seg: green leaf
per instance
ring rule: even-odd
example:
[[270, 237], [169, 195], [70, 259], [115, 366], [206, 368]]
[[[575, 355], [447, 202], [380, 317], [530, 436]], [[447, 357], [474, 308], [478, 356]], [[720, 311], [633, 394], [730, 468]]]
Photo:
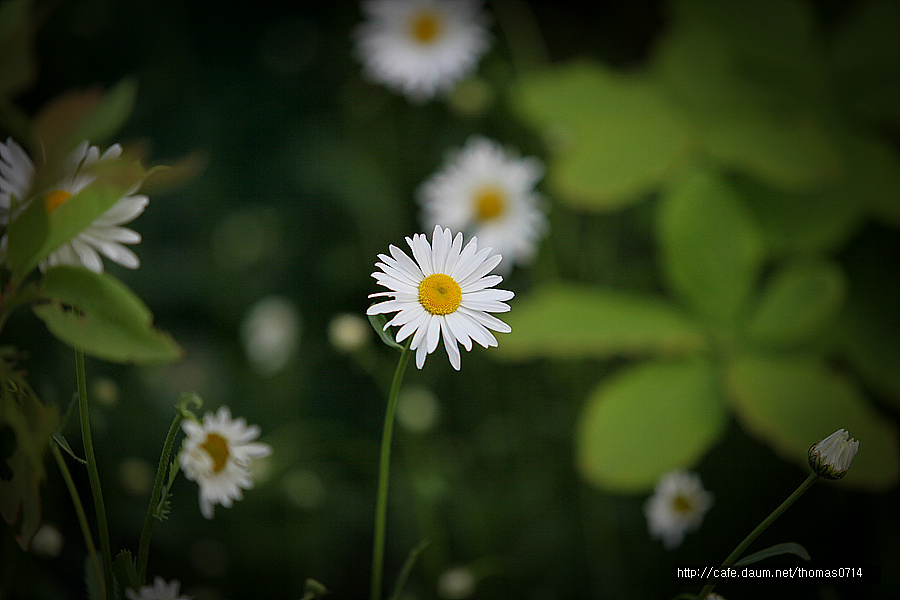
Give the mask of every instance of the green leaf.
[[385, 329], [385, 325], [387, 321], [386, 317], [382, 314], [377, 314], [373, 315], [367, 315], [369, 322], [383, 343], [392, 348], [402, 351], [404, 347], [396, 342], [388, 329]]
[[21, 278], [52, 252], [77, 235], [116, 204], [123, 197], [135, 191], [149, 174], [138, 162], [123, 158], [100, 161], [89, 169], [82, 171], [82, 175], [95, 177], [94, 181], [48, 214], [43, 195], [36, 196], [17, 219], [9, 224], [9, 265], [15, 275]]
[[642, 493], [652, 489], [658, 478], [668, 470], [692, 467], [722, 435], [728, 422], [727, 414], [719, 395], [714, 369], [708, 361], [698, 359], [666, 362], [653, 361], [630, 368], [606, 380], [589, 397], [579, 419], [576, 436], [576, 463], [581, 476], [590, 483], [609, 490], [633, 493]]
[[[59, 420], [58, 411], [53, 407], [47, 407], [5, 376], [0, 405], [0, 425], [7, 427], [15, 434], [15, 445], [12, 453], [6, 460], [6, 466], [11, 472], [10, 479], [0, 479], [0, 515], [13, 529], [17, 543], [23, 550], [27, 550], [41, 523], [40, 483], [45, 479], [44, 455]], [[0, 364], [0, 368], [5, 370], [8, 365]]]
[[756, 177], [775, 187], [794, 191], [810, 189], [835, 178], [839, 172], [840, 160], [831, 132], [828, 79], [815, 25], [815, 18], [807, 4], [800, 2], [677, 2], [673, 24], [657, 45], [651, 62], [662, 83], [693, 124], [697, 140], [710, 155], [723, 164]]
[[712, 173], [696, 171], [674, 182], [659, 199], [658, 234], [664, 273], [672, 290], [698, 313], [717, 322], [730, 322], [743, 307], [755, 283], [764, 258], [764, 247], [758, 227], [731, 186]]
[[838, 249], [860, 228], [869, 208], [868, 204], [860, 194], [861, 187], [852, 187], [844, 180], [833, 184], [829, 189], [811, 192], [795, 193], [779, 190], [756, 181], [744, 179], [736, 183], [736, 187], [760, 228], [768, 249], [774, 256], [787, 257], [831, 252]]
[[842, 306], [845, 295], [845, 279], [839, 267], [833, 263], [821, 261], [799, 261], [783, 267], [773, 275], [767, 283], [759, 303], [748, 323], [747, 334], [751, 340], [775, 345], [784, 345], [802, 343], [818, 333], [835, 318]]
[[131, 552], [128, 550], [122, 550], [116, 557], [113, 564], [113, 570], [119, 584], [123, 590], [129, 588], [138, 592], [142, 585], [137, 573], [136, 565]]
[[58, 170], [60, 163], [69, 152], [84, 140], [94, 143], [104, 143], [123, 126], [132, 113], [137, 93], [137, 82], [127, 77], [105, 92], [99, 88], [68, 91], [47, 103], [34, 118], [34, 138], [40, 144], [40, 148], [32, 148], [34, 156], [39, 153], [46, 158], [46, 162], [36, 175], [35, 189], [44, 189], [59, 177]]
[[522, 119], [546, 138], [552, 152], [548, 162], [547, 184], [555, 197], [576, 207], [605, 211], [617, 209], [641, 200], [643, 195], [654, 190], [662, 179], [674, 168], [688, 149], [689, 131], [680, 114], [671, 106], [655, 81], [645, 76], [619, 73], [587, 60], [581, 60], [525, 75], [511, 93], [512, 107]]
[[775, 544], [770, 547], [747, 556], [735, 562], [733, 566], [737, 567], [744, 566], [756, 563], [771, 557], [787, 554], [793, 554], [807, 561], [811, 560], [809, 553], [802, 545], [794, 542]]
[[139, 298], [119, 281], [105, 273], [98, 274], [83, 268], [60, 266], [47, 271], [41, 282], [41, 295], [45, 302], [36, 305], [33, 309], [36, 315], [44, 321], [50, 331], [65, 343], [83, 349], [85, 353], [106, 360], [119, 362], [151, 363], [172, 361], [180, 357], [182, 350], [169, 336], [152, 328], [152, 314]]
[[854, 487], [871, 490], [884, 490], [896, 484], [900, 470], [900, 447], [895, 426], [871, 405], [852, 381], [827, 367], [821, 359], [797, 355], [744, 355], [733, 360], [727, 369], [726, 388], [737, 418], [750, 433], [771, 447], [777, 455], [808, 470], [807, 453], [810, 446], [839, 429], [845, 429], [860, 442], [859, 451], [842, 482]]
[[505, 319], [513, 331], [497, 349], [498, 356], [517, 358], [546, 357], [565, 358], [627, 356], [655, 354], [674, 355], [700, 350], [705, 347], [705, 336], [680, 310], [662, 300], [625, 291], [562, 284], [545, 286], [518, 300], [515, 308]]

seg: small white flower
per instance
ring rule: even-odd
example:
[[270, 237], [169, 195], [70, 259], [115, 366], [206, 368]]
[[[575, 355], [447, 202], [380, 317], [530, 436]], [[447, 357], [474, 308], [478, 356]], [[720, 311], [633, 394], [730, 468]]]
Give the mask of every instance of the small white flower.
[[410, 101], [420, 103], [427, 101], [440, 92], [447, 92], [462, 78], [474, 71], [481, 56], [487, 51], [490, 41], [486, 15], [480, 11], [481, 2], [476, 0], [365, 0], [360, 4], [366, 20], [355, 29], [356, 52], [363, 65], [364, 73], [367, 77], [407, 96]]
[[433, 352], [442, 338], [453, 369], [460, 370], [460, 355], [457, 343], [461, 343], [467, 351], [471, 350], [473, 340], [486, 348], [499, 344], [490, 330], [505, 333], [512, 331], [507, 324], [488, 313], [507, 312], [510, 307], [504, 303], [515, 295], [508, 290], [489, 289], [503, 281], [500, 275], [488, 275], [501, 261], [500, 254], [491, 255], [492, 248], [478, 249], [477, 239], [473, 237], [463, 249], [461, 232], [453, 238], [450, 230], [435, 226], [431, 245], [423, 233], [406, 239], [416, 261], [395, 246], [389, 246], [391, 256], [379, 254], [378, 270], [371, 276], [390, 291], [374, 293], [368, 297], [387, 296], [392, 298], [371, 306], [367, 311], [368, 315], [398, 312], [384, 327], [401, 326], [395, 338], [399, 344], [412, 335], [409, 349], [416, 350], [416, 366], [421, 369], [427, 355]]
[[182, 427], [187, 436], [180, 456], [181, 466], [187, 478], [199, 484], [199, 500], [201, 512], [205, 518], [210, 519], [214, 517], [214, 505], [219, 504], [227, 508], [231, 506], [233, 500], [243, 499], [242, 489], [250, 489], [253, 485], [251, 466], [253, 460], [270, 455], [272, 450], [269, 445], [253, 441], [258, 437], [260, 430], [258, 426], [248, 426], [243, 418], [232, 419], [230, 411], [227, 407], [220, 407], [216, 414], [206, 413], [202, 422], [183, 420]]
[[177, 579], [167, 584], [163, 578], [158, 576], [154, 578], [154, 584], [151, 586], [143, 586], [138, 593], [131, 589], [127, 589], [125, 593], [128, 600], [192, 600], [189, 596], [180, 595], [180, 583]]
[[811, 446], [808, 453], [808, 460], [811, 468], [819, 475], [826, 478], [835, 480], [840, 479], [845, 475], [858, 451], [859, 442], [849, 437], [849, 433], [843, 428], [816, 443]]
[[520, 158], [509, 152], [496, 142], [480, 136], [472, 136], [462, 149], [450, 155], [443, 169], [424, 182], [416, 192], [423, 209], [423, 223], [429, 228], [437, 224], [475, 236], [484, 244], [493, 248], [505, 258], [504, 270], [509, 273], [513, 264], [526, 265], [535, 255], [538, 240], [547, 227], [547, 220], [541, 208], [541, 198], [534, 188], [543, 175], [542, 162], [532, 157]]
[[[8, 138], [6, 144], [0, 143], [0, 225], [6, 225], [18, 215], [12, 212], [12, 197], [22, 208], [33, 196], [42, 195], [48, 211], [52, 211], [92, 183], [96, 177], [85, 172], [90, 167], [100, 162], [119, 158], [123, 149], [118, 143], [111, 146], [101, 155], [98, 146], [89, 146], [87, 141], [82, 142], [64, 161], [64, 177], [49, 190], [32, 190], [35, 169], [32, 161], [16, 142]], [[122, 244], [138, 244], [141, 240], [140, 234], [122, 226], [138, 217], [144, 210], [149, 201], [147, 196], [128, 193], [120, 199], [102, 215], [71, 239], [48, 255], [40, 265], [41, 270], [60, 264], [83, 266], [96, 272], [105, 270], [100, 254], [125, 267], [134, 269], [139, 267], [140, 262], [137, 256]]]
[[698, 530], [705, 514], [713, 504], [714, 496], [704, 489], [698, 474], [679, 471], [674, 471], [663, 475], [657, 483], [654, 493], [645, 503], [644, 510], [651, 536], [655, 538], [661, 538], [666, 549], [676, 548], [682, 543], [685, 533]]

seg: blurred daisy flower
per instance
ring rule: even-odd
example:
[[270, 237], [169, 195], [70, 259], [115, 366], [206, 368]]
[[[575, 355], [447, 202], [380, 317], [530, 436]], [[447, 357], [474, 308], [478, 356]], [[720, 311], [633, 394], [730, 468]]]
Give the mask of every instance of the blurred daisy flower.
[[859, 441], [849, 437], [849, 433], [844, 429], [840, 429], [811, 446], [808, 452], [808, 461], [812, 470], [820, 476], [834, 480], [840, 479], [845, 475], [858, 451]]
[[457, 344], [461, 343], [467, 351], [471, 350], [473, 340], [484, 347], [497, 346], [498, 342], [490, 330], [507, 333], [512, 330], [507, 324], [488, 313], [507, 312], [510, 307], [505, 303], [515, 295], [508, 290], [489, 289], [503, 281], [500, 275], [487, 275], [502, 261], [499, 254], [491, 254], [492, 248], [478, 249], [477, 239], [473, 238], [463, 248], [463, 236], [459, 232], [453, 238], [450, 230], [435, 226], [431, 244], [423, 233], [406, 239], [415, 260], [394, 245], [389, 246], [390, 256], [379, 254], [378, 270], [371, 276], [390, 291], [374, 293], [368, 297], [387, 296], [391, 299], [372, 305], [367, 311], [368, 315], [398, 312], [384, 327], [400, 326], [395, 339], [399, 343], [411, 336], [410, 349], [416, 351], [416, 365], [421, 369], [428, 354], [432, 353], [442, 338], [453, 369], [460, 370], [460, 354]]
[[152, 586], [143, 586], [138, 593], [131, 589], [126, 590], [125, 594], [128, 600], [192, 600], [189, 596], [180, 595], [180, 581], [174, 580], [168, 584], [162, 577], [156, 576]]
[[655, 538], [661, 538], [666, 549], [673, 549], [681, 545], [686, 532], [698, 530], [705, 514], [713, 504], [714, 498], [712, 494], [704, 489], [698, 474], [679, 471], [673, 471], [662, 476], [656, 485], [654, 493], [646, 502], [644, 508], [650, 534]]
[[503, 270], [508, 273], [514, 264], [524, 265], [534, 257], [538, 240], [547, 227], [547, 220], [542, 210], [540, 197], [534, 188], [543, 175], [543, 164], [535, 158], [520, 158], [507, 151], [496, 142], [480, 136], [472, 136], [462, 149], [449, 155], [444, 168], [423, 183], [416, 192], [423, 209], [422, 220], [427, 228], [438, 224], [476, 236], [484, 244], [493, 248], [505, 258]]
[[[136, 269], [140, 264], [138, 257], [122, 244], [138, 244], [141, 240], [140, 234], [121, 226], [137, 218], [144, 210], [149, 201], [148, 196], [132, 194], [136, 189], [118, 200], [111, 208], [71, 239], [48, 255], [40, 265], [41, 270], [60, 264], [83, 266], [95, 272], [102, 272], [104, 268], [101, 255], [127, 268]], [[35, 173], [34, 164], [25, 151], [9, 137], [5, 144], [0, 143], [0, 226], [8, 225], [10, 220], [16, 216], [13, 212], [13, 199], [23, 207], [32, 196], [43, 191], [31, 189]], [[101, 154], [99, 148], [84, 141], [64, 160], [64, 177], [43, 196], [48, 215], [93, 182], [96, 177], [84, 172], [99, 162], [116, 159], [122, 155], [122, 145], [114, 144]]]
[[487, 29], [488, 18], [481, 10], [481, 2], [473, 0], [365, 0], [360, 4], [366, 20], [355, 29], [356, 52], [363, 65], [365, 76], [405, 95], [412, 102], [423, 103], [441, 92], [449, 91], [461, 79], [475, 70], [478, 61], [489, 47], [490, 35]]
[[243, 499], [242, 489], [249, 489], [254, 485], [250, 469], [253, 460], [270, 455], [272, 450], [269, 445], [253, 441], [259, 436], [260, 430], [258, 426], [248, 426], [244, 418], [233, 419], [228, 407], [220, 407], [216, 414], [206, 413], [202, 421], [186, 420], [181, 423], [186, 436], [180, 457], [181, 467], [186, 477], [199, 485], [199, 500], [201, 512], [206, 519], [213, 518], [215, 505], [220, 504], [226, 508], [231, 507], [233, 500]]

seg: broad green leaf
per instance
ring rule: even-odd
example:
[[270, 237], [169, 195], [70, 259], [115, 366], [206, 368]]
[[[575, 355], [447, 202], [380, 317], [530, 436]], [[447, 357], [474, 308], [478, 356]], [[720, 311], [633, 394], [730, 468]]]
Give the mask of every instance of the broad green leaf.
[[713, 173], [696, 171], [672, 183], [660, 198], [658, 222], [658, 234], [664, 273], [671, 289], [698, 313], [719, 323], [730, 322], [743, 307], [755, 283], [764, 258], [764, 246], [757, 225], [732, 187]]
[[113, 569], [114, 573], [119, 584], [123, 590], [130, 589], [137, 591], [143, 586], [138, 576], [134, 558], [129, 550], [121, 550], [114, 560]]
[[[13, 529], [17, 543], [23, 550], [27, 550], [41, 523], [40, 486], [45, 477], [44, 456], [59, 421], [58, 411], [53, 407], [46, 406], [4, 377], [4, 388], [0, 402], [0, 425], [10, 428], [15, 436], [15, 445], [12, 453], [6, 460], [5, 468], [12, 472], [9, 479], [0, 479], [0, 515]], [[7, 369], [5, 363], [0, 368]]]
[[643, 195], [654, 190], [662, 179], [674, 168], [689, 146], [689, 131], [680, 114], [670, 105], [654, 80], [641, 75], [617, 73], [597, 63], [581, 60], [526, 75], [511, 92], [511, 102], [518, 115], [547, 139], [551, 153], [548, 162], [547, 183], [555, 197], [574, 206], [598, 210], [614, 210], [641, 200]]
[[821, 261], [798, 261], [782, 268], [774, 274], [766, 284], [759, 302], [748, 323], [747, 334], [751, 340], [775, 345], [797, 344], [808, 340], [832, 322], [840, 310], [845, 296], [845, 279], [839, 267], [832, 263]]
[[719, 395], [714, 369], [710, 363], [700, 359], [667, 362], [654, 361], [629, 368], [606, 380], [589, 396], [578, 423], [576, 435], [576, 462], [580, 473], [588, 482], [609, 490], [641, 494], [651, 489], [659, 477], [669, 470], [692, 467], [723, 434], [729, 418]]
[[28, 87], [36, 76], [37, 68], [33, 44], [33, 40], [36, 27], [32, 15], [33, 6], [31, 0], [9, 0], [0, 5], [0, 105], [3, 99], [7, 100]]
[[47, 103], [35, 117], [33, 136], [39, 148], [32, 148], [32, 156], [44, 156], [45, 160], [36, 173], [33, 188], [42, 190], [54, 185], [60, 176], [61, 165], [70, 151], [85, 140], [95, 144], [104, 142], [118, 131], [131, 115], [136, 97], [137, 87], [136, 81], [127, 77], [105, 92], [99, 89], [69, 91]]
[[765, 549], [749, 555], [733, 563], [735, 567], [750, 565], [775, 556], [780, 556], [786, 554], [793, 554], [807, 561], [811, 560], [809, 553], [802, 545], [794, 542], [788, 542], [774, 545]]
[[746, 206], [756, 220], [765, 239], [767, 247], [773, 255], [785, 257], [831, 252], [841, 247], [860, 227], [868, 209], [867, 202], [857, 195], [858, 190], [848, 191], [846, 182], [841, 182], [828, 190], [800, 193], [787, 192], [747, 179], [735, 184]]
[[59, 266], [46, 271], [41, 282], [41, 295], [44, 301], [35, 305], [33, 309], [36, 315], [44, 321], [50, 331], [62, 341], [74, 347], [80, 347], [87, 354], [106, 360], [120, 362], [150, 363], [171, 361], [180, 357], [182, 350], [168, 335], [153, 328], [151, 313], [139, 298], [118, 280], [105, 273], [98, 274], [83, 268]]
[[839, 373], [828, 368], [821, 359], [795, 355], [745, 355], [734, 359], [727, 369], [726, 384], [727, 392], [737, 418], [750, 433], [771, 447], [776, 454], [806, 470], [808, 466], [807, 452], [810, 446], [839, 429], [845, 429], [860, 442], [858, 453], [842, 482], [854, 487], [872, 490], [884, 490], [896, 485], [900, 468], [900, 446], [895, 425], [872, 406], [853, 382]]
[[627, 356], [657, 354], [672, 355], [696, 351], [705, 348], [704, 334], [677, 308], [659, 299], [630, 292], [573, 285], [547, 285], [516, 301], [515, 309], [504, 318], [512, 328], [512, 332], [497, 349], [498, 356], [517, 358], [544, 357], [562, 358]]
[[674, 23], [658, 44], [651, 63], [663, 86], [692, 123], [698, 143], [716, 160], [736, 170], [752, 175], [777, 188], [797, 191], [817, 188], [836, 177], [840, 170], [840, 157], [831, 133], [831, 125], [826, 116], [830, 111], [826, 72], [809, 7], [799, 2], [764, 3], [754, 2], [679, 2]]
[[43, 195], [34, 198], [19, 218], [15, 219], [9, 226], [10, 236], [8, 260], [11, 268], [17, 277], [22, 277], [56, 249], [82, 231], [113, 206], [117, 201], [135, 190], [149, 173], [143, 169], [139, 163], [125, 158], [101, 161], [82, 174], [97, 177], [93, 182], [48, 213]]

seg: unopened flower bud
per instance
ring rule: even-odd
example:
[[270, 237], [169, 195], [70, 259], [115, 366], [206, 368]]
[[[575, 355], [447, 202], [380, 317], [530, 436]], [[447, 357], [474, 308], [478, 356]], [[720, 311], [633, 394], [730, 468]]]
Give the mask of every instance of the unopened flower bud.
[[848, 432], [844, 429], [840, 429], [817, 443], [813, 444], [810, 448], [808, 454], [809, 465], [815, 473], [828, 479], [837, 480], [842, 478], [846, 473], [858, 450], [859, 444], [857, 440], [850, 438]]

